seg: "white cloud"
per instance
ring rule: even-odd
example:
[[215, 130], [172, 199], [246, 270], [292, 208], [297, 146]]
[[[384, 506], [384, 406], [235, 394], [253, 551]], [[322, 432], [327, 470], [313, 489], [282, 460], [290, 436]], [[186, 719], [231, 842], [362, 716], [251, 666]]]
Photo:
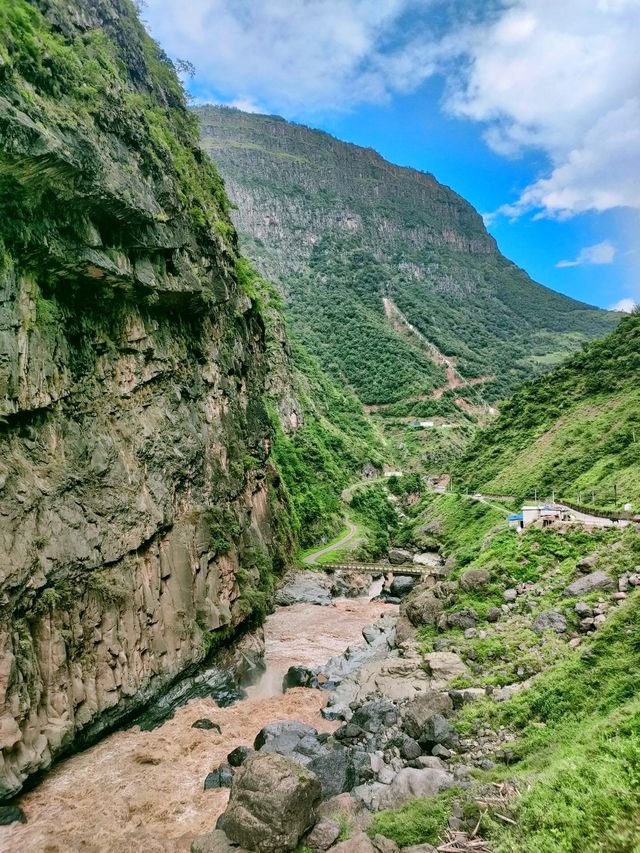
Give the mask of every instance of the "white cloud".
[[625, 298], [610, 307], [609, 310], [627, 313], [632, 313], [636, 307], [636, 303], [634, 299], [630, 298]]
[[512, 217], [528, 214], [564, 219], [586, 211], [603, 211], [620, 207], [640, 209], [640, 51], [637, 46], [640, 27], [640, 0], [341, 0], [172, 0], [148, 0], [146, 12], [152, 31], [171, 56], [182, 56], [196, 64], [198, 100], [216, 99], [241, 106], [298, 117], [348, 109], [358, 104], [383, 102], [395, 94], [412, 92], [434, 73], [444, 73], [447, 82], [444, 108], [455, 116], [482, 123], [487, 144], [504, 156], [516, 156], [529, 149], [546, 155], [549, 167], [512, 202], [495, 213]]
[[356, 103], [382, 101], [392, 93], [412, 89], [434, 70], [427, 57], [434, 47], [426, 41], [418, 41], [410, 31], [403, 32], [397, 41], [397, 25], [410, 6], [417, 4], [424, 9], [432, 0], [279, 0], [163, 0], [148, 0], [146, 13], [152, 32], [171, 56], [184, 56], [196, 65], [198, 83], [230, 101], [239, 98], [285, 112], [310, 113], [320, 110], [342, 110]]
[[640, 25], [640, 0], [561, 0], [506, 0], [503, 10], [494, 20], [466, 29], [458, 38], [458, 55], [467, 57], [468, 64], [452, 85], [445, 105], [453, 114], [486, 123], [485, 140], [496, 152], [513, 157], [530, 148], [545, 151], [551, 164], [550, 172], [526, 187], [514, 203], [502, 206], [498, 212], [514, 218], [526, 212], [563, 219], [586, 211], [603, 211], [618, 207], [640, 208], [640, 52], [637, 47], [637, 36]]
[[605, 241], [582, 249], [574, 260], [565, 260], [559, 261], [555, 266], [559, 268], [573, 267], [587, 264], [596, 265], [602, 265], [611, 264], [614, 260], [616, 253], [616, 248], [610, 241]]

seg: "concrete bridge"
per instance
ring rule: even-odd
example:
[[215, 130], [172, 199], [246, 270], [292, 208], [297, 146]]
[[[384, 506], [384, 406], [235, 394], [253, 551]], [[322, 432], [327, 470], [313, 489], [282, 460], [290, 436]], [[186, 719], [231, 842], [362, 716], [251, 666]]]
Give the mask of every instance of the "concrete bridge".
[[429, 567], [419, 568], [412, 564], [407, 566], [377, 563], [377, 564], [356, 563], [335, 563], [318, 565], [323, 571], [332, 572], [340, 570], [343, 571], [352, 571], [375, 575], [385, 575], [390, 573], [398, 575], [422, 578], [432, 573]]

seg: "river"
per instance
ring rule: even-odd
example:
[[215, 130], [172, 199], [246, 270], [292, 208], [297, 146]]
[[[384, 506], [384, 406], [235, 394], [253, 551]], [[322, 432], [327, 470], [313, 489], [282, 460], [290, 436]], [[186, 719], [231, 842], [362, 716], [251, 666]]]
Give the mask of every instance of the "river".
[[[332, 731], [340, 724], [324, 720], [320, 713], [328, 697], [325, 691], [300, 688], [281, 693], [282, 676], [291, 665], [318, 666], [350, 645], [362, 644], [361, 629], [384, 613], [394, 613], [397, 607], [367, 598], [335, 599], [331, 608], [302, 604], [277, 609], [265, 622], [265, 671], [259, 682], [249, 689], [247, 698], [222, 709], [211, 699], [196, 699], [177, 709], [174, 717], [152, 731], [142, 731], [137, 727], [112, 733], [97, 744], [57, 765], [37, 787], [19, 800], [28, 821], [26, 825], [16, 823], [0, 829], [0, 849], [6, 853], [113, 853], [188, 851], [193, 837], [212, 830], [228, 799], [228, 789], [202, 790], [206, 775], [226, 760], [227, 754], [238, 745], [251, 745], [259, 730], [272, 721], [292, 719], [311, 724], [321, 731]], [[208, 718], [220, 726], [221, 732], [191, 728], [198, 718]]]

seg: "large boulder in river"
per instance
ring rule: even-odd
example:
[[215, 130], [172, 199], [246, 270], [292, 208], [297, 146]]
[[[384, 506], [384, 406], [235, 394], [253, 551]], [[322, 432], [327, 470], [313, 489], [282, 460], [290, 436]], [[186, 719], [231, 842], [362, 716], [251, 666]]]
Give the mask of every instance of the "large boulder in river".
[[285, 584], [275, 594], [275, 604], [281, 606], [288, 606], [299, 603], [304, 603], [325, 606], [331, 605], [333, 583], [323, 572], [303, 571], [290, 575]]
[[393, 565], [400, 565], [408, 563], [412, 563], [413, 556], [411, 552], [405, 549], [399, 548], [391, 548], [388, 553], [388, 560]]
[[248, 759], [236, 772], [231, 790], [230, 800], [222, 821], [224, 832], [231, 841], [244, 848], [261, 853], [284, 853], [295, 850], [303, 836], [313, 824], [315, 819], [315, 810], [321, 799], [321, 786], [317, 777], [298, 763], [279, 754], [258, 754]]
[[408, 575], [396, 574], [391, 582], [390, 591], [391, 596], [398, 598], [403, 598], [410, 593], [416, 584], [418, 578]]
[[313, 727], [294, 721], [284, 721], [271, 724], [263, 728], [257, 736], [254, 745], [260, 753], [277, 753], [293, 760], [306, 767], [316, 775], [321, 784], [323, 799], [327, 799], [350, 789], [355, 783], [355, 773], [351, 751], [326, 734], [320, 734]]

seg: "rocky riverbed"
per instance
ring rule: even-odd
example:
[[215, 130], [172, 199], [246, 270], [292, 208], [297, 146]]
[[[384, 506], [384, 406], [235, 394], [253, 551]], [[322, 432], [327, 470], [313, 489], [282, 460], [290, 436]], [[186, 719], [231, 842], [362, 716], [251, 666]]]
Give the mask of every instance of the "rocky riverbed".
[[[361, 631], [384, 614], [395, 614], [398, 607], [364, 597], [328, 599], [322, 606], [301, 601], [277, 609], [265, 624], [265, 673], [242, 700], [221, 709], [212, 698], [196, 698], [176, 710], [173, 717], [151, 731], [143, 731], [138, 727], [112, 734], [93, 747], [66, 760], [53, 769], [37, 787], [19, 800], [28, 822], [0, 826], [0, 848], [7, 853], [85, 851], [95, 853], [110, 851], [188, 851], [193, 838], [213, 829], [228, 800], [229, 788], [204, 789], [205, 778], [238, 746], [252, 744], [258, 733], [272, 722], [292, 720], [330, 734], [340, 723], [322, 718], [321, 712], [330, 694], [326, 690], [297, 688], [281, 693], [282, 677], [293, 664], [318, 669], [330, 658], [365, 645]], [[216, 724], [214, 728], [193, 728], [200, 719]]]

